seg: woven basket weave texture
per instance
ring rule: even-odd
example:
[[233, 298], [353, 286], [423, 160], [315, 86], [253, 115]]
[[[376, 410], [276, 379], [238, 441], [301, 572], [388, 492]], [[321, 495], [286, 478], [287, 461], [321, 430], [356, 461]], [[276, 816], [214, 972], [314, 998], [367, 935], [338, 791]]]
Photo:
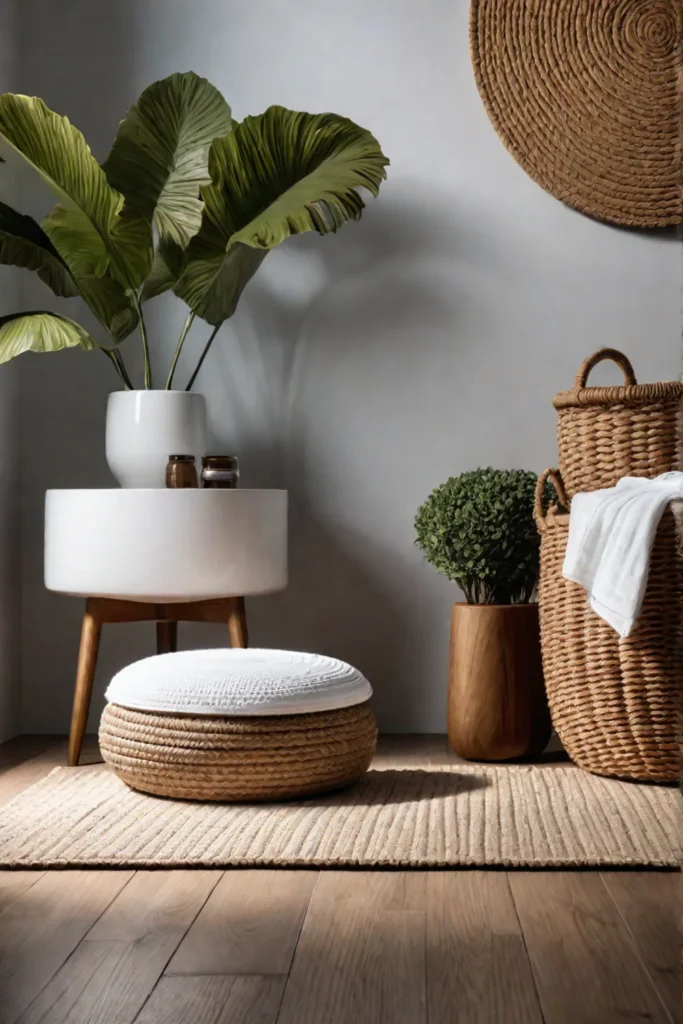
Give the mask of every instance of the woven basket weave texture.
[[654, 227], [681, 223], [681, 174], [680, 89], [683, 9], [677, 0], [471, 0], [470, 49], [476, 81], [489, 118], [502, 141], [531, 178], [563, 202], [596, 218], [627, 226]]
[[546, 478], [551, 477], [563, 506], [569, 505], [559, 472], [546, 470], [539, 479], [536, 498], [536, 520], [541, 536], [541, 563], [539, 598], [544, 675], [553, 724], [567, 752], [580, 767], [598, 774], [654, 782], [677, 782], [680, 772], [680, 753], [677, 736], [683, 686], [683, 660], [681, 656], [681, 625], [683, 617], [683, 570], [673, 511], [665, 512], [652, 552], [649, 580], [642, 610], [632, 634], [624, 640], [590, 608], [585, 589], [561, 576], [571, 518], [554, 506], [547, 512], [541, 507]]
[[131, 788], [156, 795], [195, 800], [236, 801], [264, 801], [301, 797], [341, 788], [359, 779], [366, 771], [375, 753], [377, 730], [373, 713], [368, 702], [339, 710], [294, 715], [224, 718], [148, 713], [108, 703], [102, 715], [99, 737], [102, 756]]
[[[600, 350], [584, 361], [578, 372], [573, 389], [555, 395], [553, 402], [558, 414], [557, 433], [560, 467], [567, 495], [571, 498], [575, 493], [614, 486], [622, 476], [654, 477], [662, 473], [680, 468], [680, 416], [683, 383], [677, 381], [637, 384], [633, 369], [627, 357], [617, 350], [607, 348]], [[625, 385], [609, 387], [586, 387], [592, 368], [604, 360], [612, 360], [623, 370]]]

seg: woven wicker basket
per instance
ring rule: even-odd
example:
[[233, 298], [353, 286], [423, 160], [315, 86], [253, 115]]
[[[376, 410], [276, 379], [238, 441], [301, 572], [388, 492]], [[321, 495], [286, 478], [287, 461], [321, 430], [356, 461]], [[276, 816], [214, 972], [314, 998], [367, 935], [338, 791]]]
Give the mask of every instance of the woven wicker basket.
[[653, 547], [648, 585], [641, 614], [629, 638], [623, 639], [591, 609], [584, 589], [561, 576], [571, 518], [553, 505], [546, 513], [542, 505], [545, 482], [550, 477], [565, 508], [569, 506], [559, 472], [546, 470], [538, 480], [535, 514], [541, 538], [541, 563], [539, 595], [543, 667], [552, 721], [567, 752], [578, 766], [598, 774], [655, 782], [678, 782], [680, 757], [677, 735], [683, 678], [680, 638], [683, 597], [681, 558], [676, 539], [676, 524], [671, 509], [665, 513]]
[[[556, 395], [553, 403], [558, 412], [557, 430], [560, 466], [567, 494], [570, 498], [577, 492], [615, 486], [620, 478], [626, 475], [652, 477], [680, 467], [679, 420], [683, 383], [675, 381], [637, 384], [633, 369], [627, 357], [616, 350], [604, 348], [585, 360], [576, 377], [573, 389]], [[586, 387], [588, 376], [597, 363], [611, 359], [622, 369], [625, 379], [624, 386]]]
[[375, 752], [377, 729], [373, 712], [367, 703], [335, 710], [294, 715], [221, 718], [165, 714], [131, 710], [108, 703], [101, 718], [99, 737], [102, 756], [124, 782], [133, 788], [151, 794], [191, 800], [231, 801], [261, 801], [299, 798], [339, 789], [359, 779], [367, 771]]

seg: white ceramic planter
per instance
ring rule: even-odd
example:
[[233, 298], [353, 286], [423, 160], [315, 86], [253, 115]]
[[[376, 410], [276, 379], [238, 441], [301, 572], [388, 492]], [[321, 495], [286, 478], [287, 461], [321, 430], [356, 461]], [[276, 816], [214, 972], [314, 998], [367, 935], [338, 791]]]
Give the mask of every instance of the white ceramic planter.
[[198, 474], [201, 470], [201, 458], [207, 451], [206, 405], [203, 395], [181, 391], [118, 391], [109, 396], [106, 421], [106, 459], [112, 473], [123, 488], [164, 488], [168, 457], [173, 454], [190, 454], [196, 457]]
[[73, 595], [94, 596], [163, 603], [268, 593], [281, 590], [287, 585], [287, 492], [282, 490], [220, 489], [88, 489], [84, 490], [48, 490], [45, 500], [45, 585], [50, 590]]

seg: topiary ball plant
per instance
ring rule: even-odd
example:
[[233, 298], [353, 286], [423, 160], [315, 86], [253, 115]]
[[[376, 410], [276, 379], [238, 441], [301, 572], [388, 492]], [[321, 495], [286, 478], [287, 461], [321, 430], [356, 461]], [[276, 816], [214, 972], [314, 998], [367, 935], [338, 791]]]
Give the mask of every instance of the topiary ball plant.
[[469, 604], [518, 604], [530, 602], [535, 593], [539, 569], [539, 538], [533, 516], [534, 497], [537, 477], [532, 471], [480, 468], [449, 479], [434, 490], [418, 511], [415, 521], [418, 545], [435, 568], [461, 587]]

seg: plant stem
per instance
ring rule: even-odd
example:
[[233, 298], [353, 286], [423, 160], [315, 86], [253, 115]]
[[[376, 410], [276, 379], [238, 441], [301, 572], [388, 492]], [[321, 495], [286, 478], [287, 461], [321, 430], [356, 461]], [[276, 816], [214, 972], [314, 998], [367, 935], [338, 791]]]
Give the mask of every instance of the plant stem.
[[174, 355], [166, 383], [166, 390], [170, 390], [172, 385], [174, 375], [182, 348], [186, 337], [194, 320], [195, 316], [195, 312], [190, 312], [184, 324]]
[[215, 326], [205, 346], [198, 363], [186, 387], [185, 391], [190, 391], [199, 372], [213, 341], [222, 325], [223, 321]]
[[133, 292], [133, 299], [138, 315], [143, 350], [144, 362], [144, 385], [146, 390], [152, 389], [152, 372], [147, 334], [141, 305], [137, 294]]
[[133, 385], [125, 366], [122, 356], [118, 351], [101, 346], [101, 351], [109, 358], [117, 372], [126, 389], [133, 390]]
[[135, 389], [124, 362], [123, 356], [119, 350], [114, 350], [114, 357], [117, 367], [126, 386], [130, 391]]

